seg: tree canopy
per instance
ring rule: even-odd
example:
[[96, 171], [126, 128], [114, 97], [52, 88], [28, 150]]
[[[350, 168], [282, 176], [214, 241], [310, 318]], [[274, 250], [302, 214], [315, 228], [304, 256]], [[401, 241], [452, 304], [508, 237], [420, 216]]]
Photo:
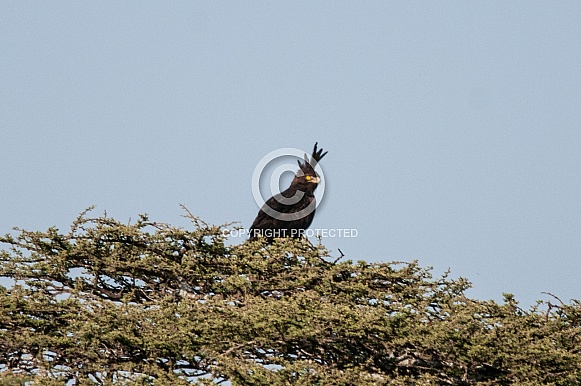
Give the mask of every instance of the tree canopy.
[[524, 311], [509, 293], [501, 303], [471, 299], [464, 293], [471, 285], [465, 278], [433, 277], [430, 270], [411, 262], [370, 263], [333, 258], [322, 245], [314, 246], [304, 239], [280, 239], [269, 245], [259, 240], [230, 246], [224, 243], [229, 226], [211, 226], [185, 211], [192, 224], [187, 229], [149, 220], [145, 214], [133, 223], [125, 223], [106, 216], [91, 217], [88, 211], [82, 213], [65, 233], [51, 227], [46, 231], [20, 230], [0, 238], [5, 248], [0, 251], [0, 276], [12, 279], [14, 284], [0, 288], [0, 376], [6, 384], [58, 384], [205, 385], [228, 382], [233, 385], [479, 385], [540, 384], [569, 385], [581, 383], [581, 305], [579, 301], [561, 302], [555, 298]]

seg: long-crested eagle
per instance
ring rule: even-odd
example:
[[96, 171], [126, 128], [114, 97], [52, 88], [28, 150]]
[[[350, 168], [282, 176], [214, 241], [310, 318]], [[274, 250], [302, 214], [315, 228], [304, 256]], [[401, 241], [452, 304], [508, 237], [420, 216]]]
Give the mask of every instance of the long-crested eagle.
[[298, 160], [299, 168], [288, 189], [268, 199], [259, 212], [250, 229], [250, 241], [256, 240], [260, 236], [265, 237], [270, 244], [274, 238], [285, 237], [300, 237], [312, 222], [315, 214], [316, 202], [314, 192], [320, 181], [320, 177], [315, 170], [316, 165], [327, 153], [317, 149], [317, 143], [315, 143], [310, 161], [305, 153], [303, 164]]

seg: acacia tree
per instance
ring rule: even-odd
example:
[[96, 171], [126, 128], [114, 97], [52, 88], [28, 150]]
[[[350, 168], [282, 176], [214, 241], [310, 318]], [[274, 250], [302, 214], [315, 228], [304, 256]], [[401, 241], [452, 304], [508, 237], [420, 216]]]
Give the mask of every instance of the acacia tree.
[[436, 385], [581, 384], [581, 307], [579, 301], [556, 305], [543, 301], [525, 312], [511, 295], [506, 295], [503, 304], [467, 298], [465, 291], [471, 285], [464, 279], [452, 280], [446, 275], [436, 278], [416, 263], [373, 263], [336, 260], [321, 246], [314, 246], [305, 240], [281, 239], [269, 246], [261, 241], [225, 246], [225, 227], [208, 225], [186, 211], [192, 230], [150, 221], [144, 214], [134, 224], [125, 224], [106, 216], [92, 218], [84, 211], [64, 233], [52, 227], [45, 232], [17, 230], [18, 234], [0, 238], [7, 247], [0, 252], [0, 275], [14, 280], [15, 285], [0, 288], [0, 375], [5, 383], [94, 385], [101, 384], [207, 385], [229, 381], [233, 385], [293, 384], [302, 385]]

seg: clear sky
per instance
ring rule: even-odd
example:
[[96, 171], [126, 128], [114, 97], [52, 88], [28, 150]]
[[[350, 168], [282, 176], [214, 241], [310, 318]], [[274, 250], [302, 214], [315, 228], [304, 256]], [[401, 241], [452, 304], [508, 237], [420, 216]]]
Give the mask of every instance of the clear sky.
[[266, 153], [282, 147], [310, 150], [315, 141], [329, 152], [322, 162], [327, 190], [313, 222], [314, 228], [356, 228], [358, 237], [324, 239], [331, 249], [340, 248], [348, 259], [374, 261], [417, 260], [438, 275], [450, 268], [454, 277], [465, 276], [475, 284], [469, 296], [499, 300], [503, 291], [513, 293], [528, 307], [547, 290], [566, 300], [581, 296], [581, 2], [505, 1], [470, 2], [306, 1], [278, 2], [196, 1], [51, 1], [1, 1], [0, 9], [0, 233], [8, 233], [13, 226], [40, 231], [54, 225], [65, 230], [79, 212], [91, 205], [123, 221], [146, 212], [155, 220], [185, 226], [178, 203], [215, 225], [237, 220], [248, 228], [259, 210], [250, 191], [253, 168]]

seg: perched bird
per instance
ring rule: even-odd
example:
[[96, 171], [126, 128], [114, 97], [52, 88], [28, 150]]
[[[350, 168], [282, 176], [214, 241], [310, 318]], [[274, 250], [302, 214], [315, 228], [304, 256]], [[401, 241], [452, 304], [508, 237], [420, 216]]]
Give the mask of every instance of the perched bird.
[[316, 165], [327, 153], [317, 149], [317, 143], [315, 143], [311, 159], [305, 154], [304, 163], [298, 162], [299, 168], [289, 188], [267, 200], [260, 210], [250, 229], [250, 241], [257, 240], [259, 236], [265, 237], [270, 244], [274, 238], [283, 237], [300, 237], [313, 221], [316, 205], [314, 193], [321, 179], [315, 170]]

